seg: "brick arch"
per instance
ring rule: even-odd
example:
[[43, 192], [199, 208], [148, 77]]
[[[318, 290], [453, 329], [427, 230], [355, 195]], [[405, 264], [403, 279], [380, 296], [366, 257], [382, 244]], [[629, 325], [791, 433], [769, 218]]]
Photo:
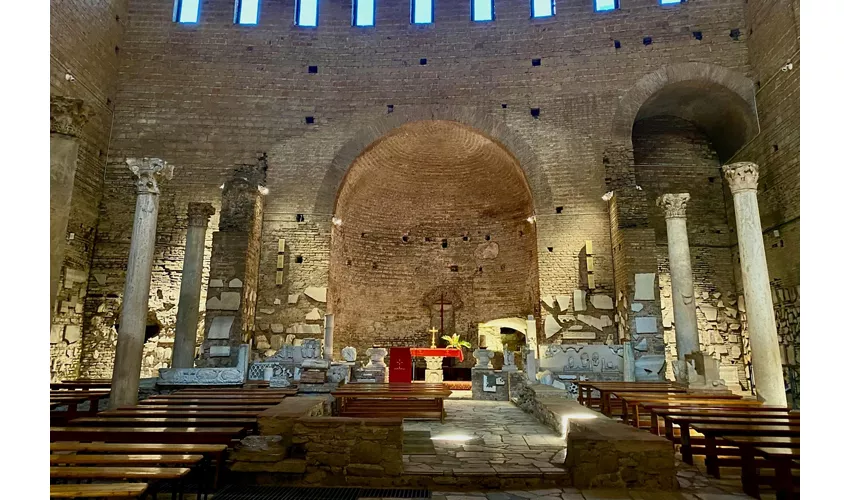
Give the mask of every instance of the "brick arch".
[[409, 123], [427, 120], [431, 121], [438, 120], [456, 122], [471, 129], [502, 147], [516, 160], [523, 172], [532, 196], [533, 205], [536, 212], [547, 211], [554, 208], [551, 190], [546, 173], [536, 155], [527, 143], [509, 128], [499, 119], [477, 108], [452, 106], [435, 106], [433, 107], [414, 107], [407, 110], [397, 110], [361, 127], [350, 140], [338, 150], [322, 182], [314, 204], [316, 213], [334, 213], [336, 200], [350, 166], [365, 150], [395, 129]]
[[758, 133], [758, 124], [754, 85], [752, 81], [740, 73], [719, 66], [703, 63], [682, 63], [663, 67], [641, 78], [628, 90], [620, 98], [612, 124], [611, 150], [628, 151], [632, 150], [632, 129], [636, 120], [662, 114], [668, 114], [688, 120], [703, 128], [716, 144], [719, 153], [727, 158]]

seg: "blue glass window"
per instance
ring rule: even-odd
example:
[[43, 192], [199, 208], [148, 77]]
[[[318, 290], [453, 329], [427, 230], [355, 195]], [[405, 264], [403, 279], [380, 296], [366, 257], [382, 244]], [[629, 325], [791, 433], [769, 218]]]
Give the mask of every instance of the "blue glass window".
[[532, 18], [536, 18], [549, 17], [554, 16], [555, 12], [555, 0], [531, 0], [531, 14]]
[[619, 0], [595, 0], [595, 11], [607, 11], [614, 10], [619, 8]]
[[176, 0], [174, 12], [174, 21], [181, 23], [197, 23], [199, 18], [199, 14], [200, 0]]
[[296, 25], [304, 27], [316, 27], [318, 24], [318, 0], [296, 0]]
[[411, 0], [412, 3], [411, 8], [411, 21], [415, 24], [428, 24], [433, 22], [433, 0]]
[[472, 0], [472, 21], [492, 21], [494, 18], [494, 0]]
[[238, 24], [254, 25], [258, 23], [259, 17], [259, 6], [260, 0], [237, 0], [236, 22]]
[[375, 0], [353, 0], [353, 25], [362, 27], [375, 26]]

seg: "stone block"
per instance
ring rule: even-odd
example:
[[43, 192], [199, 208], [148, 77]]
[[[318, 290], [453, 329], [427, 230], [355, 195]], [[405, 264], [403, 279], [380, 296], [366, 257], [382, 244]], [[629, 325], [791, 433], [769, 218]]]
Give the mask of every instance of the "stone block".
[[220, 297], [220, 305], [219, 309], [226, 310], [239, 310], [240, 305], [241, 301], [241, 292], [231, 292], [221, 292]]
[[573, 293], [574, 311], [582, 311], [586, 310], [586, 293], [584, 290], [576, 289]]
[[232, 326], [235, 316], [218, 316], [212, 319], [209, 331], [207, 335], [207, 339], [216, 340], [229, 339]]
[[613, 299], [609, 295], [594, 294], [596, 295], [591, 295], [590, 300], [594, 308], [599, 309], [614, 309]]
[[653, 316], [647, 316], [645, 317], [639, 317], [635, 318], [636, 333], [640, 334], [649, 333], [657, 333], [657, 318]]
[[308, 297], [318, 302], [325, 303], [327, 299], [327, 288], [323, 287], [316, 287], [312, 286], [305, 289], [304, 294]]
[[75, 343], [79, 341], [81, 337], [81, 329], [79, 325], [68, 325], [65, 327], [64, 336], [65, 340], [70, 344]]
[[62, 340], [64, 328], [64, 325], [60, 324], [51, 324], [50, 339], [50, 343], [53, 344], [59, 343]]
[[210, 357], [223, 357], [230, 356], [231, 352], [231, 346], [210, 346]]
[[[561, 334], [561, 339], [576, 340], [595, 340], [597, 335], [595, 332], [577, 331], [569, 331]], [[582, 327], [580, 325], [576, 325], [579, 331]], [[574, 327], [570, 327], [571, 330]]]
[[650, 301], [655, 299], [655, 273], [637, 273], [635, 276], [635, 285], [634, 300], [648, 300]]

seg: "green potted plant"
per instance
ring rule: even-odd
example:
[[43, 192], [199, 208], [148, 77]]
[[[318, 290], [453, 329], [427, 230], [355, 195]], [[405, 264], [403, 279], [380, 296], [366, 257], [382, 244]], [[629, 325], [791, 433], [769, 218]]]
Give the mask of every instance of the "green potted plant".
[[464, 340], [461, 340], [458, 334], [454, 334], [451, 336], [445, 335], [440, 337], [448, 343], [447, 348], [454, 348], [459, 349], [462, 347], [470, 348], [472, 347], [470, 343]]

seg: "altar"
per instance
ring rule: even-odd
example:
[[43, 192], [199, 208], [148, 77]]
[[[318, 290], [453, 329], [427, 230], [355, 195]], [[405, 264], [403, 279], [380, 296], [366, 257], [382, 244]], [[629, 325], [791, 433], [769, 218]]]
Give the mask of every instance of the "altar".
[[445, 357], [450, 357], [457, 358], [461, 363], [463, 360], [463, 354], [461, 349], [457, 348], [440, 348], [433, 347], [429, 348], [410, 348], [411, 357], [424, 357], [426, 363], [425, 382], [430, 383], [441, 383], [443, 379], [442, 362]]

